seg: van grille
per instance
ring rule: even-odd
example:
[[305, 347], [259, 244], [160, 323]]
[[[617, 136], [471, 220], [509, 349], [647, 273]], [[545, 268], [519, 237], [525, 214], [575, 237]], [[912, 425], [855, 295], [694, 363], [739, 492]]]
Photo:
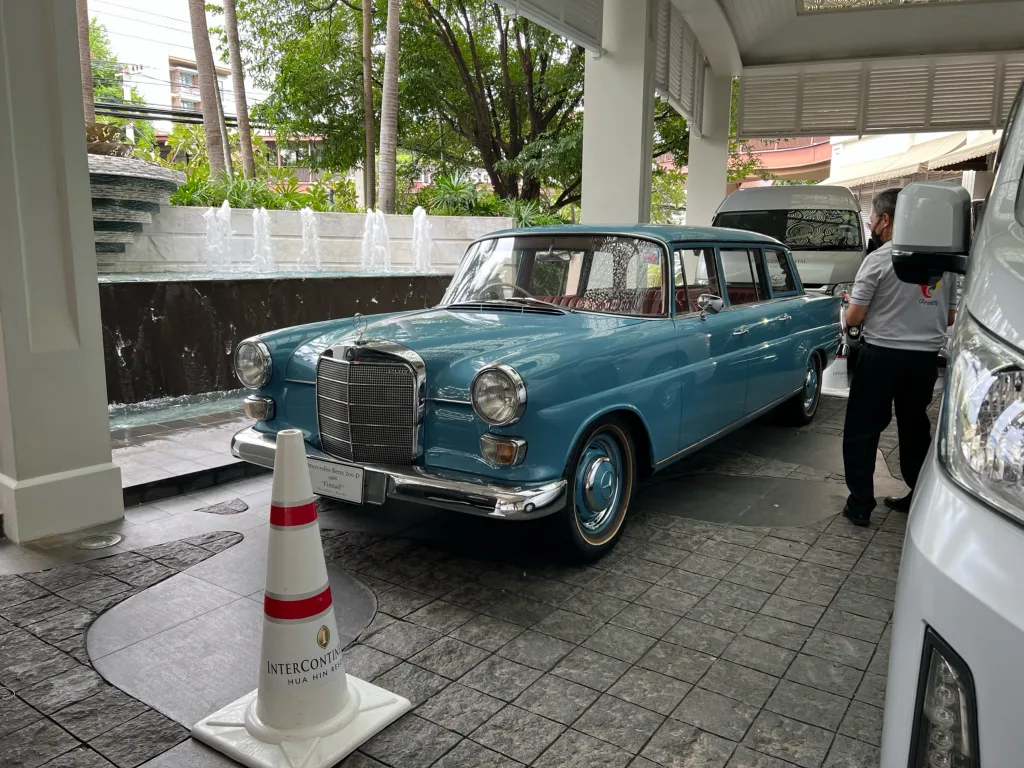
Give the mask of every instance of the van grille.
[[346, 461], [371, 464], [409, 465], [414, 459], [416, 421], [415, 377], [411, 368], [402, 361], [349, 362], [321, 356], [317, 371], [317, 397], [318, 423], [323, 450], [330, 455]]

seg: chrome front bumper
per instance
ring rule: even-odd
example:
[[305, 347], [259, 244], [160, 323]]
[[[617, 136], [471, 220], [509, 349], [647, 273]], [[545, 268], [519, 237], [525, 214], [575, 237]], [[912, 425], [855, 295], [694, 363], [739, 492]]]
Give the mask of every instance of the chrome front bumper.
[[[562, 479], [541, 484], [499, 485], [461, 474], [430, 472], [416, 466], [402, 467], [363, 465], [350, 465], [362, 467], [364, 474], [364, 503], [381, 504], [390, 499], [422, 504], [482, 516], [512, 520], [524, 520], [540, 518], [561, 510], [566, 504], [566, 481]], [[259, 432], [250, 427], [240, 431], [232, 438], [231, 453], [243, 461], [273, 469], [276, 453], [276, 437]], [[307, 457], [343, 465], [347, 464], [311, 447], [306, 443]]]

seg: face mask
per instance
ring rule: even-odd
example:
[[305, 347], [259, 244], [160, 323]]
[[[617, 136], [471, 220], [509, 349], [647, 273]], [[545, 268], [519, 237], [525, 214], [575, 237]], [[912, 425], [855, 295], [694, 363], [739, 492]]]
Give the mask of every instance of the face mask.
[[[870, 239], [869, 237], [868, 252], [874, 251], [875, 250], [883, 245], [881, 234], [874, 229], [872, 229]], [[883, 230], [884, 232], [884, 225]]]

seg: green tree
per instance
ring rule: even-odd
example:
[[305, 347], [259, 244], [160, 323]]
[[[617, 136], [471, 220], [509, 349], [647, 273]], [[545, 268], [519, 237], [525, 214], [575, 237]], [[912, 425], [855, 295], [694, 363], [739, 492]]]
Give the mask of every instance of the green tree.
[[[125, 65], [120, 64], [113, 50], [105, 27], [94, 18], [89, 21], [89, 48], [91, 60], [91, 69], [93, 104], [132, 104], [142, 106], [146, 103], [144, 99], [133, 86], [125, 87], [125, 76], [128, 70]], [[99, 116], [94, 117], [95, 122], [116, 125], [123, 128], [131, 127], [136, 144], [152, 143], [155, 134], [152, 124], [148, 121]]]

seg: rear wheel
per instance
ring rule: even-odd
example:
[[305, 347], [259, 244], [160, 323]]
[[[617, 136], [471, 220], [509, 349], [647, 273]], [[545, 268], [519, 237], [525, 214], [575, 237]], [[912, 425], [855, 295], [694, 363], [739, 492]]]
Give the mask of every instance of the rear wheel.
[[822, 369], [821, 356], [813, 352], [809, 357], [804, 377], [804, 385], [800, 391], [789, 400], [781, 406], [782, 415], [788, 423], [798, 426], [808, 425], [814, 419], [820, 402], [822, 378]]
[[565, 509], [555, 518], [575, 560], [594, 561], [610, 550], [619, 539], [634, 489], [636, 474], [636, 452], [628, 428], [622, 420], [611, 417], [596, 422], [588, 429], [574, 451], [567, 469], [567, 501]]

